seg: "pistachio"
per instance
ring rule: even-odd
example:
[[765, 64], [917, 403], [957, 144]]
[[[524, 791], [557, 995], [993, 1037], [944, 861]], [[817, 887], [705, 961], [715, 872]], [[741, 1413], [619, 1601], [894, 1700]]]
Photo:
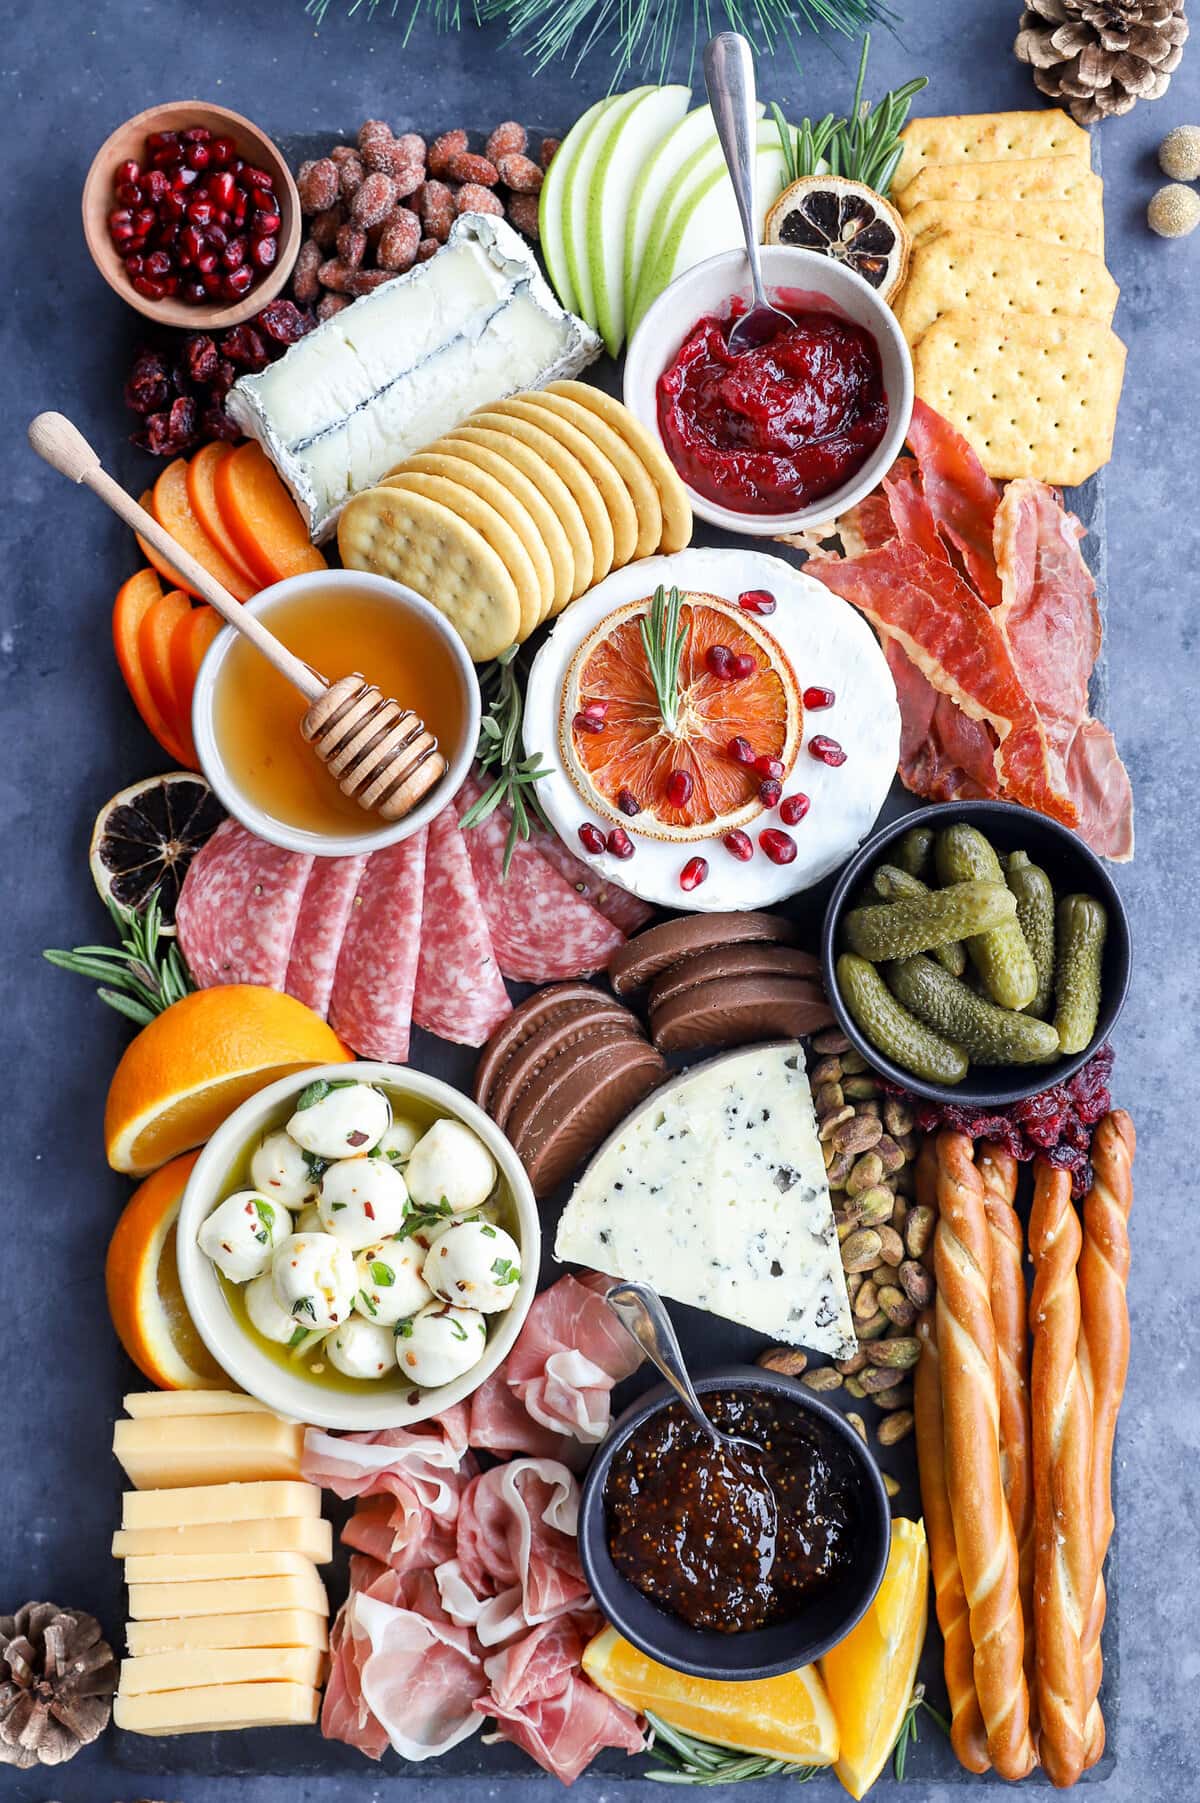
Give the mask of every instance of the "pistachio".
[[852, 1118], [841, 1120], [832, 1131], [830, 1137], [836, 1151], [856, 1154], [870, 1150], [879, 1141], [882, 1131], [881, 1123], [872, 1116], [863, 1114], [852, 1115]]
[[818, 1138], [822, 1143], [833, 1142], [835, 1151], [843, 1149], [834, 1142], [834, 1134], [845, 1124], [853, 1121], [855, 1112], [853, 1106], [847, 1105], [834, 1111], [819, 1123]]
[[894, 1199], [891, 1190], [881, 1185], [872, 1188], [854, 1198], [846, 1207], [838, 1211], [840, 1217], [853, 1219], [857, 1225], [871, 1227], [890, 1223], [894, 1208]]
[[879, 1119], [881, 1115], [880, 1101], [873, 1099], [864, 1099], [856, 1103], [857, 1112], [861, 1115]]
[[908, 1102], [895, 1096], [888, 1096], [884, 1101], [883, 1117], [885, 1126], [889, 1134], [896, 1138], [911, 1133], [914, 1125], [914, 1118], [912, 1109]]
[[845, 1359], [835, 1361], [836, 1369], [846, 1376], [854, 1375], [862, 1371], [866, 1366], [868, 1362], [866, 1350], [861, 1348], [858, 1352]]
[[842, 1243], [855, 1231], [858, 1224], [853, 1217], [839, 1210], [835, 1212], [835, 1223], [838, 1241]]
[[786, 1376], [797, 1377], [804, 1373], [807, 1366], [807, 1357], [805, 1353], [795, 1348], [781, 1346], [769, 1349], [758, 1356], [756, 1362], [760, 1367]]
[[841, 1253], [843, 1269], [850, 1272], [871, 1270], [878, 1260], [882, 1249], [882, 1240], [877, 1229], [862, 1228], [852, 1232], [842, 1244]]
[[911, 1407], [913, 1402], [913, 1385], [909, 1382], [905, 1382], [884, 1391], [871, 1393], [871, 1399], [880, 1410], [887, 1411]]
[[898, 1386], [906, 1380], [906, 1372], [902, 1367], [870, 1366], [862, 1373], [861, 1380], [868, 1394], [884, 1393]]
[[904, 1229], [904, 1241], [906, 1249], [912, 1259], [919, 1259], [929, 1247], [935, 1226], [936, 1218], [934, 1208], [922, 1205], [917, 1205], [909, 1210]]
[[862, 1101], [875, 1098], [879, 1093], [879, 1087], [875, 1078], [866, 1074], [846, 1074], [843, 1066], [842, 1090], [847, 1100]]
[[868, 1281], [873, 1280], [877, 1287], [894, 1285], [896, 1280], [896, 1273], [893, 1267], [882, 1260], [868, 1275]]
[[814, 1092], [823, 1084], [840, 1082], [843, 1070], [842, 1062], [835, 1056], [825, 1056], [815, 1064], [810, 1074], [810, 1082]]
[[845, 1391], [857, 1400], [865, 1399], [866, 1393], [859, 1378], [853, 1375], [845, 1379], [844, 1384]]
[[918, 1310], [901, 1288], [890, 1286], [879, 1286], [876, 1293], [877, 1304], [894, 1326], [904, 1329], [910, 1328], [914, 1325]]
[[833, 1366], [824, 1366], [805, 1371], [800, 1378], [801, 1383], [811, 1390], [817, 1393], [831, 1392], [841, 1387], [843, 1380], [842, 1376]]
[[841, 1084], [832, 1080], [820, 1084], [814, 1089], [813, 1100], [818, 1119], [823, 1119], [846, 1104]]
[[887, 1497], [894, 1499], [900, 1492], [901, 1485], [890, 1473], [884, 1472], [881, 1475]]
[[868, 1321], [879, 1313], [878, 1291], [875, 1283], [868, 1279], [859, 1291], [853, 1302], [853, 1313], [856, 1321]]
[[903, 1196], [896, 1195], [890, 1224], [903, 1238], [904, 1226], [906, 1221], [909, 1204]]
[[858, 1291], [866, 1280], [865, 1273], [847, 1273], [845, 1279], [849, 1300], [853, 1302]]
[[876, 1151], [867, 1151], [857, 1158], [847, 1178], [844, 1186], [847, 1194], [853, 1196], [880, 1184], [884, 1174], [882, 1161]]
[[[869, 1067], [864, 1057], [846, 1041], [841, 1056], [842, 1067], [844, 1072], [851, 1075], [867, 1072]], [[816, 1040], [813, 1040], [814, 1048], [821, 1049]]]
[[855, 1411], [847, 1411], [844, 1418], [865, 1445], [869, 1444], [865, 1419]]
[[881, 1310], [868, 1321], [855, 1321], [856, 1334], [860, 1344], [880, 1338], [886, 1333], [890, 1325]]
[[900, 1410], [890, 1415], [878, 1427], [878, 1438], [881, 1445], [894, 1446], [905, 1438], [914, 1430], [914, 1413], [910, 1410]]
[[814, 1035], [811, 1042], [814, 1052], [823, 1055], [835, 1055], [850, 1054], [854, 1056], [848, 1037], [838, 1027], [829, 1027]]
[[841, 1190], [845, 1180], [854, 1162], [854, 1155], [850, 1152], [837, 1152], [828, 1146], [824, 1149], [831, 1155], [828, 1160], [826, 1173], [829, 1186], [832, 1191]]
[[906, 1259], [898, 1269], [897, 1275], [901, 1288], [915, 1309], [922, 1310], [930, 1306], [934, 1302], [935, 1286], [933, 1276], [918, 1260]]
[[921, 1342], [914, 1337], [905, 1336], [881, 1340], [868, 1346], [868, 1357], [871, 1364], [889, 1368], [911, 1369], [918, 1362], [921, 1351]]
[[883, 1133], [882, 1129], [875, 1142], [875, 1148], [883, 1164], [885, 1173], [889, 1175], [900, 1170], [906, 1162], [905, 1155], [897, 1143], [890, 1135]]
[[898, 1267], [905, 1257], [904, 1243], [899, 1234], [889, 1226], [884, 1225], [874, 1229], [880, 1236], [880, 1250], [883, 1261], [890, 1265]]

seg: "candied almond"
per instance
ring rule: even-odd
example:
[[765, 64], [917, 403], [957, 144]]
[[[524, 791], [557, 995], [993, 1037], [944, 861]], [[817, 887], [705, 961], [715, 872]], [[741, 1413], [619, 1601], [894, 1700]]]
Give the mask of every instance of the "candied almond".
[[338, 258], [333, 258], [322, 263], [317, 272], [318, 280], [322, 287], [340, 293], [350, 293], [350, 281], [356, 272]]
[[508, 121], [500, 124], [492, 131], [487, 140], [485, 153], [488, 159], [498, 165], [500, 159], [505, 156], [524, 153], [527, 147], [528, 135], [524, 127], [515, 121]]
[[441, 245], [435, 237], [422, 238], [418, 246], [416, 260], [422, 262], [430, 260], [440, 250]]
[[553, 137], [547, 137], [542, 140], [539, 155], [539, 161], [543, 171], [547, 170], [551, 161], [559, 148], [561, 140]]
[[502, 157], [497, 164], [497, 171], [502, 182], [516, 193], [536, 194], [542, 186], [544, 174], [538, 165], [525, 155], [513, 153]]
[[535, 241], [539, 239], [539, 212], [538, 197], [530, 193], [511, 193], [508, 199], [507, 206], [508, 218], [517, 230]]
[[370, 171], [386, 170], [393, 136], [390, 126], [384, 120], [368, 119], [362, 124], [357, 135], [357, 145], [365, 166]]
[[462, 184], [454, 198], [455, 211], [460, 215], [475, 213], [503, 216], [504, 206], [500, 199], [491, 189], [472, 182]]
[[323, 322], [341, 311], [351, 303], [351, 297], [345, 294], [330, 292], [326, 292], [317, 303], [316, 310], [318, 320]]
[[396, 134], [394, 152], [408, 160], [424, 163], [427, 155], [426, 141], [422, 135], [416, 132], [410, 131]]
[[399, 272], [409, 269], [416, 259], [421, 236], [421, 227], [416, 215], [398, 207], [385, 223], [376, 247], [376, 255], [379, 266], [384, 269]]
[[338, 258], [351, 269], [357, 269], [361, 264], [367, 248], [367, 236], [361, 227], [348, 223], [339, 228], [336, 240], [336, 247]]
[[445, 175], [450, 179], [465, 184], [476, 184], [487, 187], [495, 186], [498, 180], [497, 167], [487, 158], [464, 150], [446, 160]]
[[317, 273], [322, 260], [321, 248], [310, 238], [301, 245], [293, 270], [292, 281], [292, 293], [297, 302], [308, 306], [318, 298], [320, 287]]
[[318, 214], [333, 206], [339, 195], [339, 173], [337, 165], [328, 158], [322, 158], [314, 161], [305, 168], [297, 183], [302, 212], [307, 215]]
[[419, 215], [426, 235], [445, 243], [455, 216], [455, 198], [450, 188], [438, 179], [425, 182], [420, 192], [419, 203]]
[[465, 130], [457, 129], [442, 134], [435, 138], [429, 147], [427, 161], [430, 174], [439, 178], [447, 174], [447, 164], [451, 158], [468, 150], [469, 139]]
[[337, 144], [329, 152], [329, 158], [340, 167], [343, 163], [352, 158], [358, 159], [358, 152], [356, 148], [348, 144]]
[[396, 157], [392, 161], [390, 171], [398, 199], [403, 199], [419, 190], [425, 180], [425, 168], [423, 163], [415, 159]]
[[310, 229], [310, 238], [323, 250], [331, 250], [335, 243], [337, 232], [345, 217], [344, 210], [339, 206], [332, 206], [318, 214], [313, 220]]
[[341, 198], [347, 202], [351, 200], [365, 178], [366, 170], [363, 162], [357, 153], [354, 153], [339, 166], [339, 187]]
[[366, 229], [380, 222], [391, 212], [396, 200], [396, 188], [391, 176], [376, 170], [365, 177], [351, 203], [351, 216], [354, 223]]
[[348, 292], [356, 297], [369, 293], [394, 278], [396, 272], [384, 269], [367, 270], [359, 269], [351, 273], [348, 283]]

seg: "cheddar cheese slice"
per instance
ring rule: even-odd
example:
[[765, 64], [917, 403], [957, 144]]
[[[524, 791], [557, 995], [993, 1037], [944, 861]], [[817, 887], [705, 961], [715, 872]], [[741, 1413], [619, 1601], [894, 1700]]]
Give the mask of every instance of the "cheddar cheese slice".
[[116, 1421], [112, 1449], [135, 1489], [156, 1489], [251, 1480], [299, 1478], [305, 1428], [267, 1413], [236, 1413], [206, 1416], [170, 1416]]
[[182, 1526], [116, 1530], [111, 1548], [114, 1556], [126, 1558], [147, 1555], [185, 1556], [214, 1554], [297, 1553], [319, 1564], [332, 1559], [332, 1529], [330, 1523], [318, 1517], [282, 1516], [275, 1519], [244, 1521], [215, 1521]]
[[114, 1699], [113, 1720], [123, 1730], [154, 1736], [191, 1732], [231, 1730], [257, 1726], [311, 1724], [317, 1720], [321, 1693], [314, 1687], [292, 1682], [265, 1682], [202, 1686], [147, 1695], [120, 1695]]
[[128, 1697], [185, 1689], [246, 1683], [287, 1682], [317, 1687], [323, 1675], [324, 1653], [314, 1648], [252, 1648], [248, 1649], [197, 1649], [160, 1653], [126, 1659], [121, 1665], [119, 1696]]
[[291, 1574], [230, 1579], [212, 1579], [189, 1582], [158, 1581], [133, 1583], [129, 1586], [130, 1616], [134, 1621], [158, 1618], [201, 1616], [285, 1609], [303, 1609], [328, 1614], [328, 1596], [315, 1568], [310, 1565], [304, 1571]]
[[320, 1517], [321, 1493], [319, 1486], [299, 1481], [265, 1482], [244, 1481], [156, 1490], [125, 1491], [123, 1498], [122, 1527], [129, 1530], [170, 1529], [205, 1523], [226, 1523], [294, 1517]]
[[126, 1646], [132, 1659], [158, 1654], [216, 1649], [304, 1648], [322, 1652], [328, 1647], [328, 1623], [325, 1614], [302, 1608], [279, 1607], [267, 1611], [137, 1620], [126, 1623]]
[[157, 1391], [127, 1394], [123, 1398], [123, 1406], [128, 1415], [135, 1418], [155, 1418], [239, 1413], [270, 1414], [270, 1410], [256, 1399], [241, 1392], [193, 1390], [189, 1391]]
[[295, 1576], [302, 1578], [314, 1571], [312, 1561], [294, 1552], [254, 1553], [183, 1553], [136, 1555], [125, 1560], [126, 1583], [170, 1583], [187, 1584], [207, 1581]]

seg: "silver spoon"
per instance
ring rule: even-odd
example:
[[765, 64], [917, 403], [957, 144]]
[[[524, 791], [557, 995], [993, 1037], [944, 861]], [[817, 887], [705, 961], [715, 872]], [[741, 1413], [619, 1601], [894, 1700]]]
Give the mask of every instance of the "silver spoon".
[[757, 141], [756, 90], [752, 47], [743, 35], [725, 31], [708, 40], [703, 57], [706, 86], [718, 134], [729, 172], [743, 230], [754, 298], [753, 307], [733, 324], [726, 342], [734, 354], [755, 348], [794, 326], [794, 321], [767, 300], [763, 283], [755, 222], [754, 193]]

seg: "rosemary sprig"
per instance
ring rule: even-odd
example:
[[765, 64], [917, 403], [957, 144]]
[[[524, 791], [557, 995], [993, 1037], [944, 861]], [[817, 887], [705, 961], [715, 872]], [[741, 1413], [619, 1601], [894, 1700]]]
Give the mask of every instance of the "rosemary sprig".
[[784, 1775], [805, 1783], [825, 1768], [752, 1754], [700, 1740], [674, 1727], [648, 1711], [645, 1715], [655, 1734], [650, 1754], [660, 1765], [644, 1774], [648, 1779], [668, 1784], [710, 1786]]
[[832, 175], [863, 182], [885, 198], [903, 151], [898, 140], [915, 95], [928, 84], [922, 75], [885, 94], [874, 107], [862, 98], [871, 34], [864, 34], [852, 105], [846, 119], [827, 115], [815, 125], [806, 117], [797, 129], [789, 126], [777, 105], [772, 107], [772, 116], [779, 132], [788, 181], [821, 173], [824, 168]]
[[514, 644], [482, 670], [479, 682], [488, 705], [482, 717], [476, 757], [483, 771], [495, 773], [479, 799], [464, 813], [459, 823], [465, 830], [479, 825], [503, 804], [509, 808], [510, 817], [502, 869], [506, 879], [519, 841], [531, 837], [533, 818], [548, 828], [548, 822], [535, 793], [535, 783], [552, 773], [535, 758], [524, 757], [520, 734], [524, 704], [517, 673], [512, 667], [519, 648]]
[[57, 967], [92, 979], [101, 985], [97, 992], [101, 1000], [141, 1028], [195, 987], [175, 942], [163, 939], [160, 903], [156, 894], [141, 912], [128, 911], [109, 901], [109, 912], [120, 936], [119, 946], [81, 946], [69, 951], [52, 949], [42, 952], [46, 960]]
[[902, 1783], [906, 1774], [906, 1764], [909, 1750], [919, 1739], [918, 1717], [923, 1709], [948, 1737], [951, 1727], [943, 1716], [926, 1701], [924, 1684], [918, 1683], [914, 1688], [893, 1749], [893, 1768], [895, 1779]]
[[668, 595], [661, 583], [656, 590], [649, 610], [640, 620], [640, 633], [663, 724], [668, 733], [674, 733], [678, 722], [680, 664], [688, 629], [681, 620], [682, 595], [674, 585]]

